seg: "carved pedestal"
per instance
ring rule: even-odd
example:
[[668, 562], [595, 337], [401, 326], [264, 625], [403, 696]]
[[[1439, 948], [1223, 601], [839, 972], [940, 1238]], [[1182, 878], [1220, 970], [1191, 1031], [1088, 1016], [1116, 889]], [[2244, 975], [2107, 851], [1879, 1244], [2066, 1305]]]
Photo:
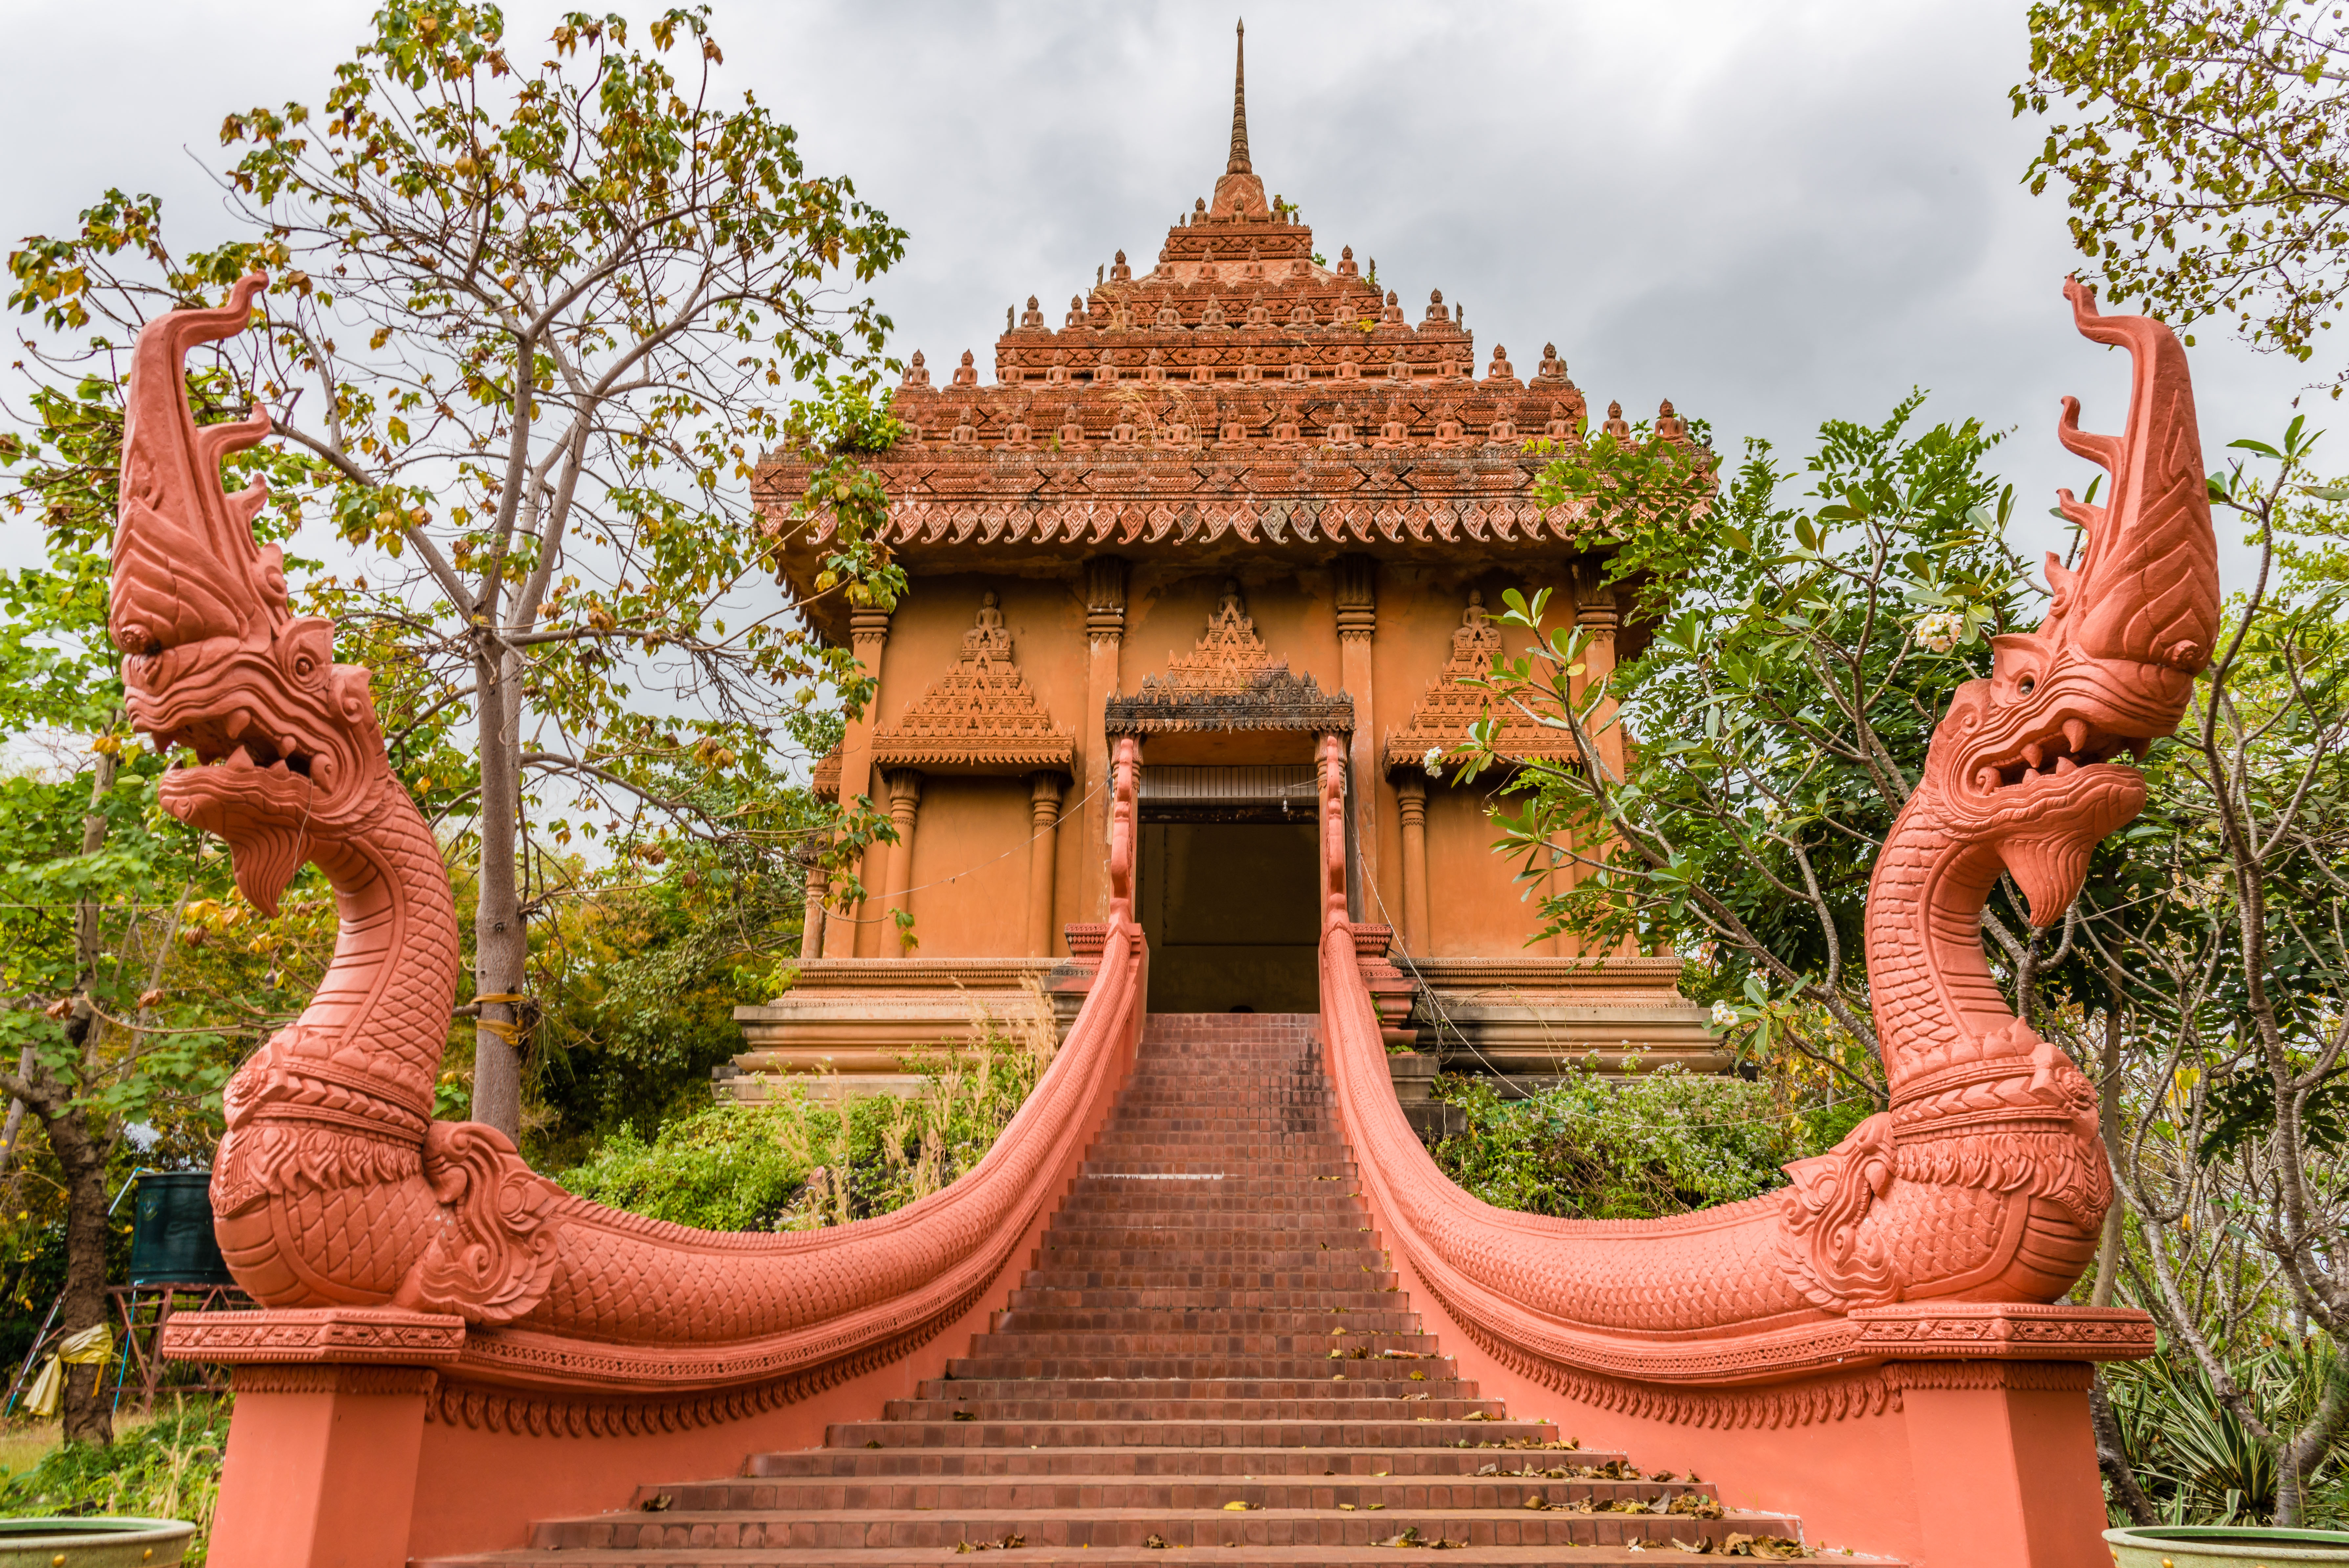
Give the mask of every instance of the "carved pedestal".
[[380, 1307], [177, 1314], [162, 1331], [166, 1356], [231, 1365], [236, 1406], [224, 1459], [211, 1561], [241, 1568], [404, 1568], [429, 1401], [442, 1366], [456, 1361], [466, 1335], [462, 1319]]

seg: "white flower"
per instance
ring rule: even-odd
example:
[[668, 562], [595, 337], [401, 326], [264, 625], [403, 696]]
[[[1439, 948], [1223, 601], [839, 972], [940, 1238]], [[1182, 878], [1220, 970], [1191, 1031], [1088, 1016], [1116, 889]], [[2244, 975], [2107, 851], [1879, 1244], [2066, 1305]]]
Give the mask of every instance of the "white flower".
[[1441, 758], [1443, 749], [1439, 746], [1431, 746], [1424, 754], [1423, 760], [1423, 771], [1433, 779], [1440, 779], [1442, 775]]
[[1733, 1026], [1738, 1021], [1738, 1016], [1734, 1008], [1725, 1001], [1716, 1001], [1711, 1006], [1711, 1020], [1713, 1027], [1724, 1029]]
[[1942, 611], [1927, 615], [1918, 622], [1916, 629], [1919, 640], [1930, 650], [1938, 654], [1949, 654], [1962, 643], [1971, 640], [1971, 630], [1963, 616], [1956, 612]]

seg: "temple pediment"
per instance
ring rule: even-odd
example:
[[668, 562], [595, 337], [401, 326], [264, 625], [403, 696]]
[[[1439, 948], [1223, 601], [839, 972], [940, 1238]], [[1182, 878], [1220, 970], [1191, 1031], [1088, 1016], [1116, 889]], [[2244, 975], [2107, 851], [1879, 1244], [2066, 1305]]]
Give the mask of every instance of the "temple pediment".
[[1106, 709], [1108, 732], [1142, 734], [1212, 730], [1284, 731], [1314, 733], [1350, 733], [1353, 726], [1353, 704], [1346, 692], [1325, 693], [1310, 675], [1292, 673], [1286, 659], [1276, 659], [1244, 610], [1237, 584], [1228, 584], [1201, 640], [1189, 652], [1173, 655], [1164, 672], [1145, 677], [1137, 693], [1112, 698]]
[[1054, 769], [1070, 772], [1074, 746], [1071, 732], [1053, 728], [1050, 715], [1012, 659], [1012, 642], [993, 591], [985, 595], [974, 626], [963, 636], [961, 655], [951, 670], [904, 711], [897, 721], [876, 731], [872, 743], [874, 765], [936, 771], [1019, 772]]
[[[1389, 772], [1411, 771], [1436, 777], [1454, 770], [1453, 754], [1469, 741], [1472, 727], [1491, 716], [1502, 720], [1495, 750], [1505, 760], [1515, 762], [1557, 755], [1571, 747], [1570, 738], [1508, 708], [1494, 709], [1487, 693], [1475, 683], [1486, 678], [1503, 648], [1501, 633], [1489, 620], [1479, 593], [1472, 592], [1460, 626], [1453, 634], [1451, 658], [1416, 702], [1405, 728], [1389, 732], [1382, 748], [1382, 763]], [[1431, 751], [1443, 759], [1433, 770], [1426, 766]]]

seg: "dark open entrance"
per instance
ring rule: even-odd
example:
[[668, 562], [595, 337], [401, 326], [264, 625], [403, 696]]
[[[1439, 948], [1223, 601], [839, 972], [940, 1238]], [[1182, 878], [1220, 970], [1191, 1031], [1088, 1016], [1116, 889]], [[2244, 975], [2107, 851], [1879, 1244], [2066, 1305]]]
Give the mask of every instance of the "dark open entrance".
[[1311, 1012], [1318, 1009], [1319, 877], [1312, 774], [1310, 767], [1144, 767], [1137, 894], [1140, 919], [1150, 946], [1148, 1008], [1153, 1012]]

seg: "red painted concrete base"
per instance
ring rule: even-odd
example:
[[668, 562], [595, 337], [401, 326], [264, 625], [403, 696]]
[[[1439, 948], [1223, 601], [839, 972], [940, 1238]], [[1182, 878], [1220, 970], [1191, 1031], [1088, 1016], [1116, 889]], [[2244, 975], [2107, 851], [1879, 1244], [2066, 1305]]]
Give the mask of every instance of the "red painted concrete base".
[[1808, 1542], [1896, 1558], [1912, 1568], [2106, 1568], [2105, 1512], [2086, 1401], [2090, 1365], [2065, 1361], [1896, 1361], [1850, 1375], [1744, 1388], [1686, 1389], [1628, 1384], [1609, 1390], [1608, 1407], [1575, 1398], [1488, 1354], [1398, 1254], [1394, 1266], [1432, 1331], [1457, 1352], [1458, 1373], [1526, 1417], [1547, 1417], [1588, 1446], [1630, 1450], [1645, 1463], [1690, 1471], [1719, 1483], [1722, 1501], [1733, 1508], [1799, 1513]]
[[438, 1374], [425, 1366], [243, 1366], [233, 1374], [236, 1405], [225, 1456], [210, 1561], [266, 1568], [402, 1568], [409, 1557], [409, 1526], [416, 1498], [427, 1399]]

